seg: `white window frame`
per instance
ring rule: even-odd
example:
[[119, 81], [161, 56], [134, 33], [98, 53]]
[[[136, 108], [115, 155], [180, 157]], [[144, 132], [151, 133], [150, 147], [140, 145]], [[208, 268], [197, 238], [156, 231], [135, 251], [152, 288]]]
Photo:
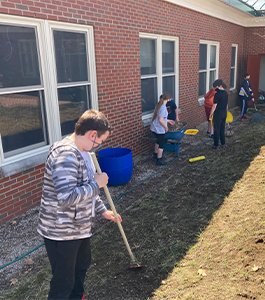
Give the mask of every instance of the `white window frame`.
[[[230, 91], [235, 90], [236, 88], [237, 72], [237, 65], [238, 49], [238, 44], [232, 44], [231, 49], [231, 53], [232, 51], [233, 46], [235, 49], [236, 47], [235, 52], [235, 65], [233, 68], [231, 64], [231, 71], [232, 69], [236, 70], [234, 72], [234, 82], [233, 87], [230, 87]], [[231, 61], [232, 63], [232, 60]], [[230, 86], [230, 83], [229, 84]]]
[[[200, 40], [200, 44], [206, 44], [207, 46], [207, 58], [206, 69], [200, 70], [199, 69], [199, 73], [207, 71], [206, 72], [206, 94], [209, 90], [210, 76], [210, 71], [216, 70], [216, 78], [214, 79], [218, 79], [219, 73], [219, 59], [220, 47], [220, 43], [218, 42], [202, 40]], [[213, 46], [211, 45], [216, 46], [216, 67], [214, 68], [210, 68], [210, 46]], [[198, 98], [199, 105], [203, 105], [204, 103], [204, 96], [202, 96]]]
[[[175, 95], [172, 95], [178, 108], [179, 108], [179, 38], [170, 36], [152, 34], [140, 33], [138, 38], [144, 38], [155, 39], [156, 41], [156, 74], [146, 75], [141, 75], [141, 80], [144, 79], [157, 77], [157, 90], [158, 98], [163, 92], [162, 87], [163, 77], [171, 76], [175, 75]], [[175, 51], [174, 68], [175, 72], [163, 74], [162, 71], [162, 41], [171, 41], [175, 42]], [[144, 125], [150, 124], [153, 113], [149, 113], [149, 114], [142, 115], [142, 120]], [[157, 99], [157, 103], [158, 101], [160, 99]]]
[[0, 94], [7, 94], [11, 92], [21, 92], [37, 90], [43, 90], [45, 99], [45, 111], [47, 118], [47, 128], [49, 139], [49, 145], [41, 146], [32, 150], [25, 151], [15, 155], [4, 158], [2, 146], [0, 142], [0, 168], [2, 177], [6, 177], [28, 169], [44, 163], [47, 156], [48, 150], [51, 144], [61, 139], [61, 130], [59, 109], [57, 91], [57, 78], [52, 30], [56, 29], [74, 32], [85, 33], [87, 38], [87, 49], [88, 69], [90, 81], [91, 107], [98, 110], [98, 102], [95, 57], [93, 26], [59, 22], [15, 16], [3, 15], [0, 14], [0, 24], [19, 26], [35, 27], [36, 31], [36, 40], [39, 58], [41, 85], [26, 90], [22, 87], [5, 89], [3, 92], [0, 88]]

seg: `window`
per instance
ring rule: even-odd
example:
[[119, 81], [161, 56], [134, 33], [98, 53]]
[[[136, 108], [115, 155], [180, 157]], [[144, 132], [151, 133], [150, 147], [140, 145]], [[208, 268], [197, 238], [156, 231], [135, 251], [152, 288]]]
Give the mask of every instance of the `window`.
[[158, 101], [159, 95], [165, 92], [169, 92], [172, 96], [178, 106], [178, 39], [176, 38], [153, 35], [140, 34], [140, 54], [141, 76], [141, 87], [142, 111], [143, 119], [150, 119]]
[[2, 150], [5, 158], [24, 151], [47, 144], [48, 140], [46, 132], [47, 128], [44, 106], [44, 89], [40, 71], [39, 56], [37, 46], [37, 39], [36, 28], [32, 27], [8, 25], [0, 24], [0, 63], [1, 77], [0, 100], [0, 127], [2, 142]]
[[231, 66], [230, 83], [230, 90], [232, 90], [236, 88], [236, 84], [237, 70], [237, 53], [238, 45], [234, 44], [232, 45], [231, 58]]
[[200, 41], [199, 60], [199, 102], [204, 100], [203, 99], [205, 95], [212, 87], [214, 81], [218, 78], [219, 58], [219, 43], [215, 42], [204, 41]]
[[77, 32], [69, 32], [61, 30], [53, 30], [53, 34], [57, 77], [57, 90], [59, 106], [61, 131], [62, 136], [66, 135], [72, 132], [75, 124], [82, 113], [90, 107], [90, 89], [88, 69], [86, 41], [86, 34]]
[[[20, 159], [25, 161], [24, 166], [29, 165], [26, 161], [36, 155], [36, 165], [41, 163], [37, 157], [42, 153], [46, 153], [50, 144], [74, 131], [74, 125], [82, 113], [89, 108], [98, 108], [97, 98], [93, 34], [92, 27], [78, 25], [8, 16], [1, 16], [0, 21], [0, 135], [0, 165], [2, 170], [5, 165], [15, 163]], [[11, 175], [13, 169], [9, 167], [7, 176]]]

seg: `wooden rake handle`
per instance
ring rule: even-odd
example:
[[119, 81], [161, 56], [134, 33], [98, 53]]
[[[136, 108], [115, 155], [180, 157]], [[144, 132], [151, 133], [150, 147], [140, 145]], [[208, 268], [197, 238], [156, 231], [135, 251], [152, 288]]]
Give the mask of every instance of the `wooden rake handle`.
[[[123, 239], [129, 254], [133, 262], [137, 261], [136, 260], [131, 250], [125, 234], [117, 213], [113, 202], [107, 186], [104, 186], [104, 191], [105, 193], [110, 206], [114, 214], [117, 221], [117, 224], [118, 226]], [[93, 162], [98, 174], [102, 174], [99, 164], [96, 157], [95, 153], [92, 152], [91, 155]]]

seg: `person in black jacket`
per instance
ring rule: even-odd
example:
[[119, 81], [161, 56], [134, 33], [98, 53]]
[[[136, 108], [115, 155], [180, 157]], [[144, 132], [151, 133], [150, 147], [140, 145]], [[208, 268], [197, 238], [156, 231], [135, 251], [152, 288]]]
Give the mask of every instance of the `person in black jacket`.
[[241, 105], [241, 108], [240, 121], [243, 121], [243, 119], [248, 119], [247, 115], [246, 114], [248, 106], [247, 102], [251, 100], [254, 104], [254, 97], [250, 82], [250, 76], [247, 72], [245, 75], [244, 73], [244, 79], [242, 83], [240, 88], [239, 97]]
[[213, 84], [214, 89], [215, 87], [216, 93], [214, 97], [214, 102], [211, 110], [210, 117], [210, 119], [213, 115], [214, 129], [214, 142], [213, 149], [218, 149], [219, 147], [219, 138], [221, 142], [221, 147], [225, 148], [227, 146], [225, 143], [225, 126], [227, 114], [228, 106], [228, 95], [226, 91], [225, 92], [226, 85], [221, 79], [217, 79]]

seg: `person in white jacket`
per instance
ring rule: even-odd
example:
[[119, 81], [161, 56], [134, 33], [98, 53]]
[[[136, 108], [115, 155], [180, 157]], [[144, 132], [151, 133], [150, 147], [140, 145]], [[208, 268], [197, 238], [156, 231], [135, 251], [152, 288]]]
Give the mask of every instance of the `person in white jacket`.
[[[95, 212], [99, 213], [105, 218], [116, 222], [115, 215], [111, 210], [107, 210], [105, 206], [99, 197], [99, 189], [107, 184], [108, 178], [107, 173], [97, 174], [89, 152], [93, 148], [99, 146], [109, 136], [111, 129], [108, 121], [103, 113], [95, 110], [88, 110], [81, 116], [76, 124], [74, 133], [60, 141], [53, 144], [50, 149], [45, 166], [44, 182], [37, 230], [40, 235], [43, 236], [46, 249], [51, 266], [53, 276], [50, 282], [50, 288], [48, 299], [84, 299], [84, 282], [86, 273], [91, 261], [90, 240], [92, 223]], [[122, 221], [120, 215], [118, 215], [119, 220]]]

